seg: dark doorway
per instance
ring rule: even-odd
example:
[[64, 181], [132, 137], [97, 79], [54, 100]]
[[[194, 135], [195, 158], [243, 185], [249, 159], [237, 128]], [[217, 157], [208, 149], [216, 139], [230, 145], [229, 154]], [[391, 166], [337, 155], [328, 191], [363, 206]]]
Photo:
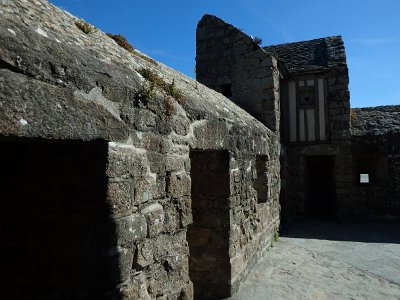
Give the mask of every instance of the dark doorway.
[[189, 268], [190, 278], [194, 285], [194, 293], [195, 299], [220, 299], [230, 296], [230, 285], [231, 273], [229, 251], [229, 232], [230, 228], [229, 205], [230, 186], [229, 165], [229, 153], [225, 151], [191, 151], [190, 155], [191, 163], [191, 173], [192, 187], [191, 191], [192, 201], [193, 223], [189, 226], [187, 235], [190, 251], [190, 264]]
[[110, 251], [116, 248], [115, 224], [110, 217], [110, 212], [106, 202], [107, 180], [105, 173], [107, 161], [108, 146], [106, 141], [83, 142], [79, 141], [55, 141], [36, 139], [3, 138], [0, 142], [0, 182], [1, 186], [0, 195], [1, 206], [0, 217], [0, 232], [1, 256], [0, 267], [2, 278], [0, 285], [4, 299], [120, 299], [115, 287], [121, 277], [118, 267], [118, 255], [109, 255]]
[[334, 216], [336, 197], [335, 193], [334, 156], [309, 156], [305, 157], [306, 171], [305, 184], [306, 182], [306, 213], [310, 216], [316, 218], [330, 218]]

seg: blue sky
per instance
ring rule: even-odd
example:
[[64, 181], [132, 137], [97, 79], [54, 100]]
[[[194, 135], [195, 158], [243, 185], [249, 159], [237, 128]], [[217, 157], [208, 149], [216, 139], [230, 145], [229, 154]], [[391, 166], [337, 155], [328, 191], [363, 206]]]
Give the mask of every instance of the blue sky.
[[299, 41], [334, 35], [342, 35], [345, 43], [350, 75], [351, 106], [355, 107], [400, 104], [400, 0], [337, 0], [333, 1], [319, 0], [287, 0], [283, 1], [259, 0], [118, 0], [49, 0], [54, 4], [85, 20], [106, 32], [121, 33], [131, 42], [134, 47], [169, 66], [193, 77], [195, 61], [195, 32], [197, 23], [204, 14], [214, 14], [249, 34], [261, 37], [264, 45], [276, 44]]

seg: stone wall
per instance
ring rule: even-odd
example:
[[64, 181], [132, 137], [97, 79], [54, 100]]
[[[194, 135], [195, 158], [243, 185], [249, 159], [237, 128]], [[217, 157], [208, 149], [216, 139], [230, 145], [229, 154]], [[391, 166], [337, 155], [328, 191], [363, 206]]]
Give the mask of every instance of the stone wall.
[[[344, 216], [351, 213], [353, 206], [350, 195], [352, 191], [352, 173], [351, 138], [349, 126], [350, 114], [350, 107], [348, 85], [348, 73], [342, 37], [337, 36], [302, 42], [271, 46], [262, 48], [253, 41], [253, 39], [234, 27], [215, 17], [206, 14], [198, 24], [196, 39], [197, 43], [196, 64], [197, 77], [200, 82], [224, 94], [274, 131], [280, 132], [280, 105], [282, 108], [283, 126], [282, 141], [285, 145], [285, 154], [282, 158], [285, 190], [281, 197], [285, 210], [294, 216], [307, 215], [307, 199], [306, 164], [311, 156], [321, 157], [325, 155], [327, 160], [334, 161], [333, 168], [335, 182], [332, 184], [336, 198], [333, 209], [336, 216]], [[323, 83], [323, 93], [326, 98], [326, 115], [324, 112], [326, 123], [326, 137], [324, 132], [322, 140], [313, 141], [289, 143], [288, 126], [289, 113], [287, 105], [288, 83], [296, 78], [317, 83], [316, 79]], [[319, 133], [319, 126], [315, 131]]]
[[[231, 271], [225, 273], [226, 296], [235, 292], [253, 265], [269, 246], [273, 235], [279, 225], [279, 137], [261, 123], [220, 94], [165, 66], [135, 51], [130, 53], [97, 29], [87, 34], [76, 26], [77, 19], [44, 1], [15, 1], [3, 3], [0, 14], [0, 137], [17, 147], [21, 139], [28, 140], [28, 150], [34, 148], [39, 138], [46, 144], [55, 140], [91, 143], [98, 140], [96, 151], [103, 153], [99, 177], [105, 186], [96, 186], [100, 194], [95, 205], [105, 208], [103, 218], [95, 218], [95, 235], [86, 236], [87, 227], [82, 226], [76, 229], [82, 238], [68, 243], [71, 252], [83, 251], [87, 256], [103, 258], [107, 263], [104, 268], [97, 268], [89, 257], [88, 264], [76, 265], [73, 274], [80, 278], [81, 289], [74, 286], [74, 278], [64, 278], [61, 269], [52, 270], [53, 290], [60, 289], [66, 283], [70, 298], [125, 299], [192, 299], [197, 287], [192, 285], [191, 270], [195, 262], [189, 260], [193, 243], [200, 243], [207, 235], [197, 237], [197, 241], [187, 237], [188, 226], [193, 223], [192, 204], [192, 184], [191, 165], [194, 151], [225, 151], [228, 160], [224, 185], [229, 188], [223, 203], [215, 203], [214, 211], [222, 204], [225, 209], [226, 234], [216, 239], [222, 244], [227, 267]], [[63, 297], [36, 285], [32, 276], [26, 276], [17, 289], [10, 289], [3, 280], [1, 284], [9, 299], [26, 298], [30, 290], [42, 290], [41, 299]], [[267, 199], [260, 204], [253, 184], [257, 175], [255, 164], [257, 155], [265, 156], [266, 182], [269, 186]], [[31, 269], [42, 262], [42, 257], [33, 255], [28, 261], [17, 258], [13, 261], [15, 270]], [[66, 202], [75, 200], [74, 194], [66, 193], [61, 180], [55, 187], [54, 196], [44, 199], [58, 203], [60, 193]], [[80, 204], [74, 208], [79, 215], [88, 204], [95, 214], [98, 209], [90, 205], [89, 199], [78, 189]], [[42, 246], [53, 249], [65, 245], [70, 237], [66, 235], [67, 241], [61, 239], [47, 240]], [[12, 217], [1, 224], [1, 231], [7, 236], [14, 236]], [[61, 208], [56, 216], [69, 224], [76, 219]], [[43, 228], [58, 228], [60, 221], [45, 217]], [[109, 283], [92, 287], [91, 273], [97, 278], [110, 278]], [[218, 190], [217, 181], [201, 183], [206, 191]], [[144, 74], [150, 74], [164, 83], [156, 88]], [[44, 180], [59, 171], [49, 164]], [[9, 168], [11, 184], [21, 171]], [[55, 260], [65, 260], [64, 252], [52, 252]], [[64, 154], [66, 161], [72, 157], [80, 158], [79, 151]], [[17, 199], [11, 192], [2, 200], [11, 203]], [[39, 207], [26, 207], [26, 215], [35, 214]], [[95, 158], [89, 154], [82, 159], [82, 166]], [[48, 238], [39, 230], [36, 235], [39, 241]], [[33, 203], [41, 199], [40, 192], [32, 196]], [[10, 272], [9, 281], [14, 281], [19, 274]], [[89, 181], [92, 173], [77, 174], [77, 179], [87, 175]], [[16, 185], [19, 190], [25, 188], [22, 181]], [[91, 239], [108, 242], [98, 245]]]
[[[265, 249], [271, 242], [279, 222], [280, 208], [279, 202], [280, 186], [280, 163], [279, 159], [280, 151], [279, 135], [280, 127], [280, 91], [279, 87], [280, 75], [276, 59], [265, 51], [248, 36], [233, 26], [214, 16], [204, 15], [198, 25], [196, 35], [196, 71], [197, 79], [208, 87], [220, 92], [260, 121], [277, 134], [272, 145], [268, 145], [266, 154], [262, 149], [257, 150], [258, 158], [250, 151], [233, 151], [230, 162], [231, 178], [231, 231], [229, 252], [231, 257], [232, 288], [236, 290]], [[257, 174], [264, 178], [267, 192], [264, 199], [258, 199], [257, 188], [259, 193], [263, 193], [263, 189], [258, 188]], [[261, 163], [264, 167], [266, 174], [260, 174], [260, 164], [259, 159], [262, 155]]]
[[[362, 218], [375, 219], [388, 219], [400, 217], [400, 135], [390, 134], [392, 135], [355, 137], [353, 139], [353, 159], [354, 171], [353, 175], [354, 191], [353, 197], [355, 208], [355, 215]], [[369, 183], [360, 183], [360, 174], [368, 174], [369, 178]]]
[[[265, 254], [265, 250], [274, 242], [274, 238], [278, 230], [280, 221], [280, 207], [279, 203], [280, 185], [280, 169], [279, 158], [274, 155], [275, 149], [268, 147], [268, 154], [269, 159], [266, 163], [266, 168], [269, 174], [271, 180], [268, 184], [269, 193], [267, 199], [261, 203], [258, 203], [258, 196], [254, 186], [257, 174], [255, 163], [255, 156], [249, 153], [236, 152], [231, 159], [230, 165], [231, 171], [231, 194], [230, 199], [232, 207], [231, 214], [231, 225], [230, 248], [232, 275], [232, 288], [236, 291], [260, 257]], [[275, 147], [279, 147], [276, 143]]]
[[280, 102], [279, 86], [280, 74], [277, 65], [277, 60], [253, 41], [253, 39], [233, 26], [214, 16], [204, 15], [198, 25], [196, 35], [196, 75], [198, 81], [215, 90], [227, 95], [232, 101], [251, 114], [275, 132], [279, 132]]
[[[391, 219], [400, 217], [400, 117], [400, 106], [383, 106], [379, 107], [361, 108], [352, 109], [351, 113], [352, 121], [352, 128], [353, 177], [354, 190], [353, 191], [353, 198], [355, 202], [355, 215], [360, 218], [377, 219]], [[368, 174], [369, 182], [360, 183], [360, 174]]]
[[338, 148], [338, 153], [336, 157], [335, 172], [336, 185], [337, 217], [344, 218], [352, 214], [354, 209], [354, 204], [351, 197], [352, 175], [351, 135], [350, 128], [350, 102], [349, 81], [345, 50], [343, 41], [341, 37], [326, 38], [327, 52], [329, 58], [328, 63], [329, 70], [328, 87], [329, 118], [331, 143]]

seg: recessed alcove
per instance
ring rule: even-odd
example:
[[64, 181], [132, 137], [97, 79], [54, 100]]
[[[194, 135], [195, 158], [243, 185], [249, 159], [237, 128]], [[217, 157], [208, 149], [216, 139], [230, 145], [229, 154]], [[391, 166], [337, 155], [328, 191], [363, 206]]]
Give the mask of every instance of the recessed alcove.
[[109, 209], [106, 203], [107, 180], [105, 173], [107, 158], [107, 143], [103, 141], [84, 142], [80, 141], [54, 141], [38, 139], [2, 138], [0, 142], [1, 188], [0, 232], [2, 283], [2, 295], [9, 299], [99, 299], [111, 291], [119, 280], [118, 255], [109, 255], [111, 249], [115, 248], [115, 225], [109, 218]]
[[267, 156], [263, 155], [256, 155], [255, 165], [257, 176], [256, 180], [254, 182], [254, 187], [257, 192], [257, 202], [260, 203], [266, 203], [268, 199], [268, 179], [266, 166], [267, 160]]
[[190, 264], [189, 268], [190, 278], [194, 285], [194, 291], [195, 299], [220, 299], [230, 296], [230, 288], [231, 270], [229, 252], [229, 236], [230, 226], [229, 203], [230, 188], [229, 165], [229, 153], [226, 151], [191, 151], [190, 155], [191, 163], [191, 174], [192, 186], [191, 191], [192, 201], [193, 223], [188, 228], [187, 238], [190, 250]]

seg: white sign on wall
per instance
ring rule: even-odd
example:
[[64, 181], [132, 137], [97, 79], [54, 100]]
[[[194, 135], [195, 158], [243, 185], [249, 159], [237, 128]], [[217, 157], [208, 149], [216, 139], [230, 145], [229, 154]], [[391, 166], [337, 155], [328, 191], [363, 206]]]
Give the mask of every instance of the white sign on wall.
[[360, 183], [369, 183], [369, 174], [360, 174]]

